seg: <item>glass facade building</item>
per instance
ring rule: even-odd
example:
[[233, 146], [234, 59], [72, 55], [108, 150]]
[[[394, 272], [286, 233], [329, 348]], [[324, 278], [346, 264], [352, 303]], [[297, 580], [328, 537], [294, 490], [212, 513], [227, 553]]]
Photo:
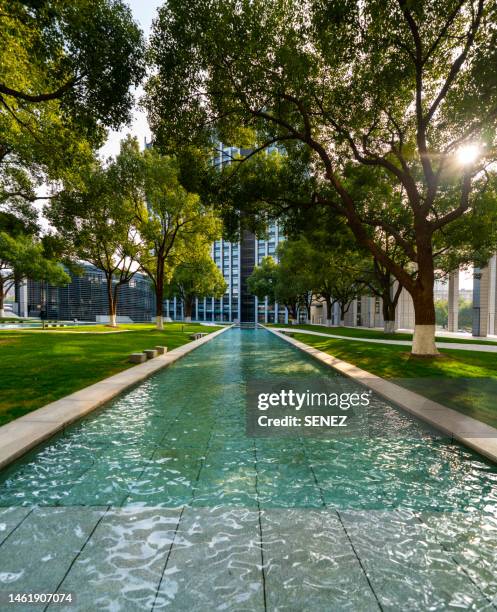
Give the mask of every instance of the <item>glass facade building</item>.
[[[109, 314], [105, 276], [103, 272], [91, 264], [79, 263], [83, 270], [81, 275], [71, 274], [71, 281], [68, 285], [59, 287], [43, 282], [28, 280], [27, 287], [27, 308], [29, 316], [42, 317], [46, 319], [63, 320], [98, 321], [100, 317], [105, 317]], [[151, 321], [155, 315], [155, 296], [148, 278], [138, 273], [127, 283], [122, 285], [119, 290], [117, 317], [127, 317], [134, 321]]]

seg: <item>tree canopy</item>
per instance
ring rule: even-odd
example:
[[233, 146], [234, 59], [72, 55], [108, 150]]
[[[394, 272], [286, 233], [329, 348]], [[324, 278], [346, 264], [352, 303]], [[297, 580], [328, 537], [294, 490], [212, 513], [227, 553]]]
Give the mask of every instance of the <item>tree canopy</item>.
[[[241, 125], [253, 130], [253, 151], [278, 144], [292, 160], [308, 150], [313, 184], [312, 201], [329, 207], [345, 218], [357, 241], [397, 278], [413, 297], [416, 322], [413, 353], [435, 355], [433, 289], [437, 255], [451, 256], [451, 245], [443, 236], [469, 234], [468, 227], [484, 216], [495, 228], [495, 179], [497, 107], [497, 53], [496, 4], [488, 0], [425, 0], [415, 3], [404, 0], [343, 0], [327, 3], [319, 1], [275, 0], [240, 3], [230, 0], [180, 2], [171, 0], [160, 11], [153, 29], [150, 54], [154, 71], [147, 85], [147, 105], [152, 126], [159, 142], [173, 133], [187, 141], [213, 132], [229, 143]], [[415, 272], [391, 258], [383, 241], [386, 232], [415, 267]], [[383, 188], [395, 194], [387, 203], [375, 196]], [[367, 181], [357, 180], [366, 172]]]
[[37, 190], [42, 184], [56, 180], [77, 181], [86, 165], [91, 164], [92, 152], [103, 144], [107, 127], [116, 128], [129, 120], [134, 101], [132, 87], [138, 85], [144, 74], [144, 43], [141, 31], [132, 19], [130, 10], [121, 0], [78, 0], [71, 2], [56, 0], [22, 0], [15, 2], [0, 0], [0, 49], [0, 207], [25, 215], [34, 211], [28, 205], [39, 197]]
[[4, 299], [16, 281], [20, 281], [24, 277], [28, 277], [34, 280], [43, 280], [56, 285], [69, 283], [70, 278], [61, 265], [46, 252], [43, 242], [34, 235], [31, 228], [13, 215], [0, 212], [0, 317], [4, 317]]
[[222, 298], [227, 288], [227, 284], [221, 272], [212, 259], [207, 245], [203, 244], [196, 248], [191, 245], [175, 269], [166, 292], [172, 297], [177, 296], [181, 299], [184, 309], [184, 316], [186, 320], [191, 320], [195, 299], [202, 299], [207, 297]]

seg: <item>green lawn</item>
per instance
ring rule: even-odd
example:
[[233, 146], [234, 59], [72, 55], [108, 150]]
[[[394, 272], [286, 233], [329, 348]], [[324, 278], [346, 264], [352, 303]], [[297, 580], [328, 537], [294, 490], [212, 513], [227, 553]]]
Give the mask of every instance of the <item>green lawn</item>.
[[[353, 338], [368, 338], [375, 339], [398, 340], [412, 341], [412, 333], [398, 333], [391, 334], [375, 329], [371, 329], [347, 327], [328, 327], [317, 325], [300, 324], [295, 326], [290, 324], [268, 324], [267, 327], [282, 327], [294, 329], [296, 328]], [[440, 336], [436, 337], [437, 342], [450, 343], [465, 343], [472, 344], [479, 343], [484, 344], [497, 345], [497, 341], [484, 340], [480, 338], [465, 339], [451, 338]]]
[[165, 345], [171, 350], [190, 341], [189, 335], [195, 331], [210, 332], [220, 328], [195, 324], [166, 323], [164, 331], [158, 331], [150, 324], [120, 325], [118, 330], [127, 330], [117, 333], [101, 333], [113, 330], [101, 325], [51, 330], [5, 330], [0, 332], [0, 425], [131, 366], [128, 362], [129, 354], [159, 345]]
[[444, 357], [431, 359], [411, 358], [406, 346], [383, 345], [355, 342], [296, 333], [294, 337], [298, 340], [377, 375], [394, 381], [442, 404], [497, 427], [497, 353], [459, 350], [444, 348], [440, 350]]

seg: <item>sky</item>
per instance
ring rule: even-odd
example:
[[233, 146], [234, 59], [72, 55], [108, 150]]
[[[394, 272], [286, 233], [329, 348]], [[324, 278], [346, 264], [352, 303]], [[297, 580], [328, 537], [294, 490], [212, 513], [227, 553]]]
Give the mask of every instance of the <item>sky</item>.
[[[100, 151], [100, 155], [104, 158], [111, 156], [115, 156], [119, 151], [120, 140], [128, 134], [131, 134], [137, 137], [140, 144], [143, 147], [145, 140], [149, 141], [151, 137], [151, 133], [148, 124], [146, 114], [136, 106], [132, 114], [132, 122], [130, 126], [125, 126], [118, 131], [110, 131], [108, 137], [107, 141]], [[127, 3], [130, 7], [133, 13], [135, 19], [139, 24], [144, 32], [145, 36], [148, 37], [150, 33], [152, 22], [156, 14], [157, 10], [164, 2], [164, 0], [128, 0]], [[460, 272], [460, 288], [472, 288], [472, 269]], [[143, 89], [141, 87], [136, 90], [135, 95], [136, 104], [143, 93]]]

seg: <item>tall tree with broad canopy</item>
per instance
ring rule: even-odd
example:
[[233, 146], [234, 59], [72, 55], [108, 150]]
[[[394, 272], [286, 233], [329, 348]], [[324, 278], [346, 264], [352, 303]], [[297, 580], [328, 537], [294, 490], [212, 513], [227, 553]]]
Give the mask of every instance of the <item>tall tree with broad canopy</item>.
[[227, 284], [221, 272], [211, 258], [207, 245], [203, 244], [196, 248], [191, 245], [183, 259], [175, 269], [170, 283], [167, 289], [167, 293], [170, 297], [179, 296], [183, 304], [185, 321], [190, 323], [196, 298], [201, 299], [207, 297], [222, 298], [227, 288]]
[[247, 288], [250, 294], [256, 296], [259, 300], [263, 300], [267, 297], [272, 304], [276, 301], [277, 287], [279, 279], [278, 274], [278, 265], [272, 256], [267, 256], [262, 259], [260, 264], [255, 266], [251, 274], [247, 279]]
[[120, 182], [119, 159], [104, 167], [97, 162], [89, 173], [85, 175], [83, 188], [62, 190], [46, 209], [46, 216], [57, 231], [57, 235], [65, 246], [66, 254], [74, 259], [89, 262], [105, 273], [110, 326], [117, 326], [117, 311], [120, 288], [131, 280], [138, 268], [137, 263], [141, 245], [135, 222], [137, 213], [134, 202], [125, 189], [126, 185]]
[[136, 139], [126, 141], [121, 153], [121, 162], [129, 171], [123, 174], [123, 181], [127, 180], [127, 191], [132, 194], [135, 202], [136, 226], [142, 246], [137, 261], [141, 269], [151, 280], [156, 295], [156, 321], [158, 329], [163, 329], [163, 302], [167, 285], [171, 281], [175, 267], [187, 258], [190, 249], [203, 250], [221, 235], [221, 223], [219, 217], [206, 207], [197, 193], [190, 192], [181, 182], [181, 160], [177, 157], [162, 155], [154, 148], [140, 152]]
[[[357, 241], [409, 291], [415, 306], [415, 328], [412, 352], [417, 355], [436, 355], [433, 289], [439, 244], [450, 257], [450, 245], [443, 238], [488, 204], [488, 193], [495, 181], [497, 106], [497, 5], [492, 0], [364, 0], [306, 0], [258, 0], [240, 3], [236, 0], [169, 0], [161, 9], [152, 31], [150, 55], [153, 73], [148, 82], [146, 103], [152, 127], [159, 142], [174, 134], [188, 140], [215, 128], [223, 141], [230, 142], [240, 125], [255, 129], [254, 151], [281, 143], [290, 158], [308, 149], [315, 186], [313, 201], [329, 207], [345, 218]], [[374, 168], [378, 182], [396, 185], [398, 201], [380, 204], [355, 195], [347, 177], [358, 168]], [[411, 263], [407, 269], [391, 257], [374, 230], [378, 229], [392, 237]]]
[[134, 98], [131, 87], [139, 84], [144, 74], [144, 43], [142, 33], [132, 18], [130, 9], [120, 0], [76, 0], [69, 2], [58, 0], [0, 0], [0, 208], [12, 211], [27, 208], [25, 204], [41, 198], [36, 188], [44, 183], [75, 178], [82, 165], [91, 163], [92, 151], [104, 143], [107, 127], [116, 128], [129, 120]]
[[310, 307], [312, 300], [312, 282], [307, 264], [301, 257], [295, 257], [296, 253], [293, 243], [286, 242], [278, 247], [278, 255], [279, 261], [277, 262], [270, 256], [264, 257], [260, 265], [254, 267], [252, 274], [248, 277], [247, 282], [248, 291], [262, 301], [267, 297], [270, 302], [276, 302], [287, 309], [290, 320], [294, 321], [298, 319], [300, 309], [305, 308], [307, 318], [310, 318]]
[[46, 252], [42, 241], [38, 239], [32, 231], [32, 227], [26, 225], [12, 214], [0, 212], [0, 318], [5, 317], [4, 301], [8, 293], [16, 282], [26, 277], [36, 280], [49, 282], [55, 285], [63, 285], [70, 282], [70, 277], [59, 263], [48, 256]]

